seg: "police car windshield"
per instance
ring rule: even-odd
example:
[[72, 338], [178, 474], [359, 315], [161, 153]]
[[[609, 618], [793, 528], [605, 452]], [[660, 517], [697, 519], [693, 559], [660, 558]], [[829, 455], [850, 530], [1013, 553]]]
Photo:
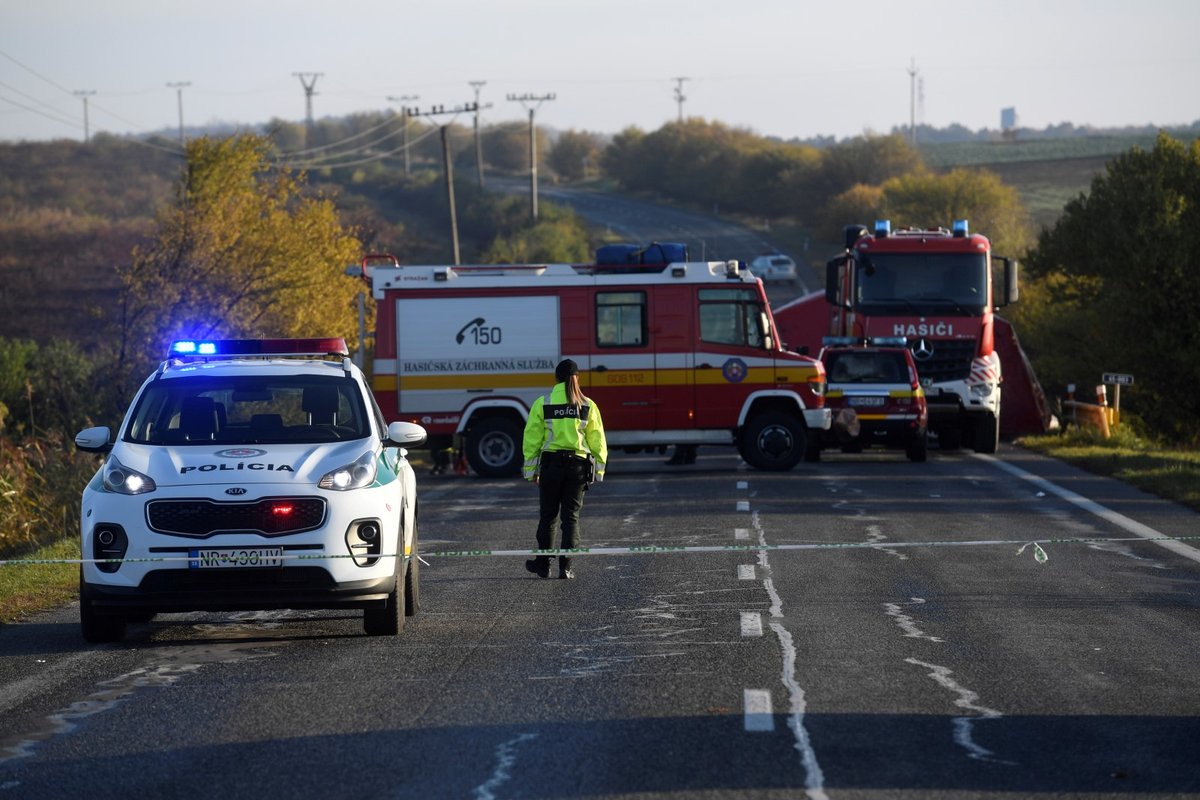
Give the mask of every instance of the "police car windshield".
[[981, 315], [987, 302], [988, 260], [983, 254], [921, 253], [917, 254], [871, 254], [868, 267], [865, 262], [857, 272], [857, 298], [860, 306], [868, 306], [877, 312], [898, 311], [913, 313], [946, 313], [973, 316]]
[[149, 385], [139, 399], [125, 440], [133, 443], [164, 445], [316, 443], [358, 439], [369, 435], [367, 415], [356, 383], [351, 378], [297, 375], [211, 376], [164, 377]]
[[907, 384], [909, 379], [907, 363], [903, 354], [895, 351], [871, 351], [835, 350], [825, 353], [822, 359], [826, 369], [827, 379], [830, 384], [841, 383], [864, 383]]

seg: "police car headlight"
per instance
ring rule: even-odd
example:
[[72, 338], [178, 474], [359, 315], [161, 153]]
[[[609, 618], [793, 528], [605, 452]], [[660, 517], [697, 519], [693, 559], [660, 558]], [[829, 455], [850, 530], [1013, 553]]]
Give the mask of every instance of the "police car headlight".
[[103, 483], [106, 490], [117, 493], [131, 495], [137, 495], [155, 491], [157, 487], [153, 479], [146, 475], [124, 466], [114, 457], [110, 457], [106, 462], [103, 473]]
[[376, 454], [372, 451], [368, 451], [351, 463], [325, 474], [318, 483], [319, 488], [338, 491], [356, 489], [371, 485], [375, 481], [377, 467]]

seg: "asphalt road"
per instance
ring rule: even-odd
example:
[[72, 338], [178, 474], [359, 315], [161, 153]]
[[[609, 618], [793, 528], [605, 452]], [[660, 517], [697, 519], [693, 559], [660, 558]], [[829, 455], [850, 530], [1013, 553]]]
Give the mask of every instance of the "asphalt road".
[[[165, 615], [132, 627], [125, 643], [90, 647], [79, 638], [74, 606], [0, 629], [0, 798], [393, 797], [397, 798], [706, 797], [1200, 797], [1200, 673], [1196, 669], [1200, 550], [1137, 537], [1197, 535], [1197, 514], [1027, 452], [1004, 447], [997, 458], [934, 452], [927, 464], [912, 464], [896, 453], [833, 454], [784, 474], [749, 471], [731, 451], [704, 447], [695, 466], [667, 467], [661, 454], [614, 455], [607, 480], [587, 495], [583, 531], [588, 546], [840, 545], [812, 549], [579, 555], [576, 581], [540, 580], [526, 573], [518, 556], [437, 557], [439, 551], [533, 547], [534, 489], [520, 481], [421, 477], [422, 612], [397, 639], [365, 637], [359, 615], [330, 612]], [[1044, 543], [1044, 564], [1027, 541], [1096, 538], [1092, 543]]]

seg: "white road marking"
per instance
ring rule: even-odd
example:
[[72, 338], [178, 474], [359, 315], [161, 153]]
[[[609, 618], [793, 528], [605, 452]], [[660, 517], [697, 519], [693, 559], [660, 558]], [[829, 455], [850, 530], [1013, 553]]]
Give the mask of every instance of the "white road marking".
[[739, 490], [744, 490], [748, 489], [748, 481], [738, 481], [735, 487]]
[[763, 633], [761, 615], [757, 612], [741, 612], [740, 617], [740, 628], [742, 637], [760, 637]]
[[741, 500], [737, 501], [736, 510], [740, 512], [745, 511], [750, 511], [750, 506], [749, 501]]
[[498, 746], [495, 754], [497, 765], [492, 775], [487, 782], [475, 788], [474, 793], [477, 800], [495, 800], [496, 795], [492, 793], [511, 779], [510, 769], [516, 762], [515, 748], [523, 742], [537, 738], [537, 734], [529, 733], [523, 733], [518, 736]]
[[[942, 638], [924, 633], [916, 624], [913, 618], [903, 613], [901, 609], [902, 604], [894, 603], [883, 603], [888, 615], [894, 618], [903, 631], [906, 637], [925, 639], [929, 641], [940, 643], [945, 642]], [[927, 602], [921, 597], [911, 597], [911, 605], [919, 605]]]
[[806, 710], [806, 698], [803, 690], [795, 679], [796, 650], [790, 633], [779, 623], [772, 623], [771, 627], [778, 637], [784, 654], [784, 660], [782, 680], [789, 691], [790, 699], [789, 720], [788, 725], [796, 741], [795, 748], [800, 755], [805, 772], [806, 793], [810, 800], [828, 800], [823, 788], [823, 774], [807, 731], [804, 727], [803, 720]]
[[735, 540], [749, 540], [749, 530], [744, 528], [738, 528], [734, 530]]
[[743, 565], [738, 565], [738, 576], [739, 580], [754, 580], [756, 576], [755, 571], [755, 565], [751, 564], [745, 564]]
[[994, 753], [973, 741], [973, 725], [976, 720], [1002, 718], [1004, 714], [994, 709], [980, 705], [976, 702], [979, 698], [978, 694], [962, 686], [950, 677], [954, 672], [943, 666], [931, 664], [914, 658], [906, 658], [906, 662], [928, 669], [930, 677], [940, 685], [958, 695], [953, 705], [971, 711], [976, 712], [978, 716], [960, 716], [954, 718], [954, 741], [966, 750], [971, 758], [1006, 764], [1016, 763], [992, 758]]
[[1153, 543], [1193, 561], [1200, 562], [1200, 550], [1182, 542], [1167, 540], [1165, 534], [1110, 509], [1104, 506], [1013, 465], [991, 456], [983, 454], [972, 454], [977, 458], [985, 461], [1010, 474], [1034, 484], [1046, 492], [1054, 494], [1078, 507], [1095, 515], [1128, 532], [1140, 537], [1153, 540]]
[[[770, 628], [778, 638], [783, 656], [781, 680], [789, 693], [789, 711], [788, 726], [793, 735], [805, 774], [806, 796], [811, 800], [828, 800], [824, 787], [823, 773], [807, 730], [803, 725], [806, 711], [806, 696], [795, 676], [797, 653], [792, 636], [780, 622], [772, 622]], [[770, 613], [773, 618], [782, 618], [782, 600], [773, 584], [767, 550], [761, 550], [758, 559], [763, 575], [763, 585], [772, 601]], [[757, 535], [758, 544], [766, 546], [765, 533], [762, 527], [758, 511], [752, 513], [752, 526]]]
[[744, 689], [744, 729], [749, 732], [768, 732], [774, 730], [774, 722], [771, 695], [768, 690]]
[[[868, 537], [866, 542], [870, 543], [882, 542], [888, 539], [878, 524], [871, 524], [866, 527]], [[907, 560], [908, 556], [892, 548], [884, 547], [880, 547], [879, 550], [897, 558], [899, 560]]]

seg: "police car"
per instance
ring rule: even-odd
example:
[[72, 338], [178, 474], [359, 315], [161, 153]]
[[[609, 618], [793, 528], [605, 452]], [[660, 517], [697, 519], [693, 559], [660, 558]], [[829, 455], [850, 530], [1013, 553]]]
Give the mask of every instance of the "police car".
[[159, 612], [325, 608], [363, 608], [366, 633], [393, 636], [420, 607], [416, 483], [405, 449], [425, 442], [425, 429], [405, 421], [386, 424], [361, 371], [351, 362], [343, 339], [175, 341], [167, 360], [143, 383], [114, 438], [107, 426], [82, 430], [74, 440], [79, 449], [108, 455], [82, 493], [80, 615], [83, 638], [91, 642], [120, 640], [129, 621], [146, 621]]
[[870, 445], [904, 450], [911, 461], [922, 462], [927, 459], [928, 408], [917, 370], [905, 337], [878, 337], [868, 340], [851, 337], [825, 337], [819, 357], [825, 367], [827, 382], [825, 402], [833, 417], [831, 428], [820, 433], [819, 447], [809, 447], [809, 460], [818, 460], [820, 447], [838, 447], [847, 452], [857, 452]]

